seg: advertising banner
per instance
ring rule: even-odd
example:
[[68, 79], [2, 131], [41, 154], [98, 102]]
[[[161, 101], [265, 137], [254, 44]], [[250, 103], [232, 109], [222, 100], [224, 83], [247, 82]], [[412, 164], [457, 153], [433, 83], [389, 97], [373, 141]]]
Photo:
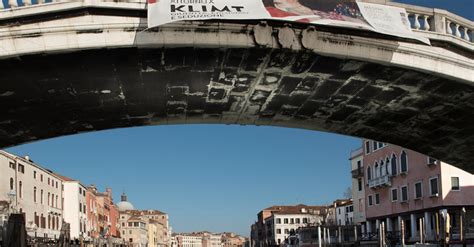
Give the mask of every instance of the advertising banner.
[[368, 30], [389, 35], [418, 40], [429, 44], [429, 40], [418, 36], [412, 32], [406, 11], [402, 8], [376, 4], [358, 2], [354, 0], [148, 0], [148, 27], [150, 28], [177, 21], [190, 20], [228, 19], [237, 20], [259, 20], [264, 19], [337, 26]]

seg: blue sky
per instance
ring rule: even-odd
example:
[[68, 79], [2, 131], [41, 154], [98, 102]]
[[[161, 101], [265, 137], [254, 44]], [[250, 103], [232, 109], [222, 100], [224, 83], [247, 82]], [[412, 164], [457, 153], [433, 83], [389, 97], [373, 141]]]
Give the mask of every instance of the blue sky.
[[[168, 213], [174, 230], [178, 232], [204, 230], [217, 231], [232, 231], [245, 235], [249, 235], [249, 226], [255, 221], [257, 213], [263, 208], [276, 204], [325, 204], [341, 196], [350, 183], [348, 153], [360, 145], [359, 139], [312, 131], [269, 127], [207, 125], [188, 125], [184, 126], [160, 126], [112, 130], [58, 138], [14, 147], [6, 150], [19, 155], [29, 155], [36, 162], [62, 174], [81, 180], [85, 185], [94, 184], [100, 188], [113, 187], [115, 201], [124, 190], [138, 209], [158, 209]], [[473, 0], [399, 0], [408, 3], [447, 9], [473, 20]]]
[[18, 155], [28, 155], [36, 162], [62, 174], [79, 179], [86, 185], [95, 184], [102, 188], [109, 186], [114, 189], [114, 198], [118, 201], [120, 193], [124, 190], [128, 193], [130, 201], [137, 207], [142, 209], [149, 208], [158, 209], [169, 213], [171, 223], [176, 231], [195, 231], [199, 230], [222, 231], [232, 231], [242, 234], [248, 235], [250, 226], [256, 218], [256, 214], [263, 208], [276, 204], [327, 204], [337, 197], [341, 197], [344, 191], [350, 184], [350, 170], [348, 158], [352, 148], [356, 148], [361, 144], [358, 139], [327, 133], [286, 128], [214, 125], [178, 125], [176, 126], [157, 126], [103, 131], [47, 140], [7, 149]]

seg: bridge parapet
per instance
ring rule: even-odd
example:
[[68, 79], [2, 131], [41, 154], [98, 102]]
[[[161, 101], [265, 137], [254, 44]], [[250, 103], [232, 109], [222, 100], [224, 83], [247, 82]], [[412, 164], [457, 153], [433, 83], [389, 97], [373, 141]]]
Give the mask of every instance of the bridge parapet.
[[[411, 27], [414, 31], [430, 39], [450, 42], [472, 50], [472, 45], [474, 45], [474, 23], [467, 19], [442, 9], [429, 8], [406, 4], [398, 3], [387, 0], [361, 0], [365, 2], [372, 2], [405, 8], [409, 15]], [[40, 5], [56, 3], [76, 3], [81, 2], [87, 5], [94, 5], [106, 3], [113, 3], [117, 8], [118, 6], [132, 3], [143, 8], [144, 8], [147, 0], [58, 0], [39, 0], [35, 1], [31, 0], [9, 0], [7, 4], [3, 4], [0, 0], [0, 20], [2, 16], [1, 12], [18, 10]]]

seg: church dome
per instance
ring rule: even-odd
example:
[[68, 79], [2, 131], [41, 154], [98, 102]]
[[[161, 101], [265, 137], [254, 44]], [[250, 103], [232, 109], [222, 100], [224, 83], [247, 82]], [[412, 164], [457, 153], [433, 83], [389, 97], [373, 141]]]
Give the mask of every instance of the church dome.
[[127, 201], [127, 197], [125, 193], [123, 193], [121, 197], [121, 200], [118, 204], [117, 202], [117, 207], [120, 212], [128, 211], [129, 210], [135, 210], [134, 205]]

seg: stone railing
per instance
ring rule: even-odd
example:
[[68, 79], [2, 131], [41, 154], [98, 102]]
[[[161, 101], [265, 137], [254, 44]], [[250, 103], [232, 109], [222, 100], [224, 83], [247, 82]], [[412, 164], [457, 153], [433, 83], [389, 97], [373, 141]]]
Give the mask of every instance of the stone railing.
[[[398, 3], [387, 0], [359, 0], [366, 2], [374, 2], [387, 5], [405, 8], [409, 16], [411, 27], [414, 31], [421, 33], [431, 39], [437, 39], [446, 41], [446, 37], [453, 38], [458, 41], [473, 45], [474, 41], [474, 23], [467, 19], [444, 10], [423, 7], [412, 5]], [[8, 0], [6, 5], [0, 0], [0, 11], [10, 11], [19, 8], [23, 8], [32, 5], [73, 2], [81, 2], [98, 3], [102, 2], [125, 3], [141, 3], [145, 4], [147, 0]]]
[[370, 179], [368, 184], [370, 189], [371, 188], [372, 188], [384, 186], [389, 186], [391, 185], [391, 181], [390, 177], [392, 177], [390, 175], [386, 175], [379, 177]]
[[401, 7], [405, 8], [409, 16], [411, 27], [414, 31], [434, 34], [447, 35], [466, 41], [472, 44], [474, 41], [474, 26], [473, 22], [464, 18], [444, 10], [438, 9], [428, 8], [411, 5], [390, 2], [389, 5]]

